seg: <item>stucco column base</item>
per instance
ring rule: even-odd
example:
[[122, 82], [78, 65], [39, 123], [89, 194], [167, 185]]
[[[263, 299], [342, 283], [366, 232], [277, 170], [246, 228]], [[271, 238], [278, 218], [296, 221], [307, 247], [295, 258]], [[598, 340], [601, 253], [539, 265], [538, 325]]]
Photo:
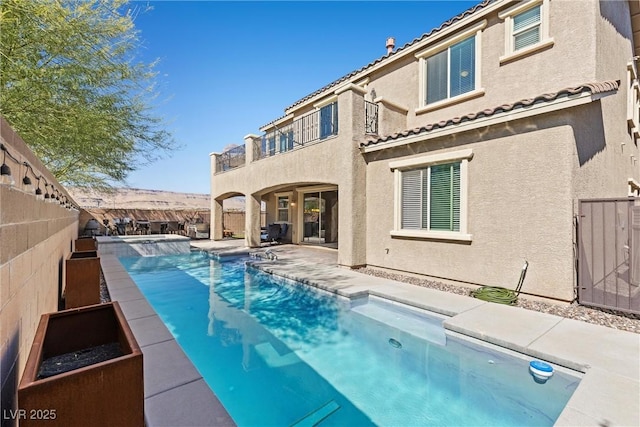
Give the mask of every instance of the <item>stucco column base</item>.
[[[356, 267], [366, 265], [366, 227], [364, 215], [366, 207], [365, 198], [352, 193], [349, 195], [339, 193], [339, 226], [340, 224], [339, 237], [338, 264], [347, 267]], [[345, 233], [340, 230], [350, 230], [350, 233]]]

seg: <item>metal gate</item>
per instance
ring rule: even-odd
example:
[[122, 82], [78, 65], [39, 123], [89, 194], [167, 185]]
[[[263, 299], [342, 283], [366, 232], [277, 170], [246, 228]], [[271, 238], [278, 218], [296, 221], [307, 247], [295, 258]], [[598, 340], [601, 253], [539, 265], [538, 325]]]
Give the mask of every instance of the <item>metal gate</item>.
[[625, 199], [579, 200], [578, 237], [579, 263], [578, 261], [578, 300], [580, 304], [632, 313], [640, 314], [640, 199], [629, 198]]

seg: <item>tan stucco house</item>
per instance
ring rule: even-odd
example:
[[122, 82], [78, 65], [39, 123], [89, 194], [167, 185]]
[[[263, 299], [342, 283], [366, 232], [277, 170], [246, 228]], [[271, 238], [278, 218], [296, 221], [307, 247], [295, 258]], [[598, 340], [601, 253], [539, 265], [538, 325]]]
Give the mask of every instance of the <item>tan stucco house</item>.
[[339, 265], [350, 267], [365, 265], [472, 284], [514, 287], [524, 260], [530, 264], [522, 292], [565, 301], [574, 300], [576, 279], [576, 219], [579, 199], [629, 197], [640, 190], [638, 47], [634, 42], [634, 24], [638, 18], [638, 1], [495, 0], [483, 2], [398, 49], [389, 39], [389, 53], [308, 95], [286, 108], [283, 116], [260, 128], [261, 135], [246, 135], [245, 145], [211, 155], [212, 239], [223, 238], [222, 201], [241, 194], [246, 199], [246, 245], [260, 245], [260, 211], [263, 201], [267, 208], [267, 223], [288, 223], [287, 237], [292, 243], [337, 247]]

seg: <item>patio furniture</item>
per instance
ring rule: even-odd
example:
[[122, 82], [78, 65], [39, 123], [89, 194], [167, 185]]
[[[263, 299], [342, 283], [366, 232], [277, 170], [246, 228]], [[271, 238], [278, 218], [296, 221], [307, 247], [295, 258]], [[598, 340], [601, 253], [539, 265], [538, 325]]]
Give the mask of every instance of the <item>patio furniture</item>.
[[150, 226], [149, 221], [145, 220], [137, 220], [136, 223], [136, 231], [143, 235], [149, 234], [149, 228]]
[[266, 228], [261, 230], [261, 241], [264, 241], [274, 243], [279, 243], [284, 237], [285, 239], [288, 229], [288, 223], [272, 223], [274, 224], [269, 224]]

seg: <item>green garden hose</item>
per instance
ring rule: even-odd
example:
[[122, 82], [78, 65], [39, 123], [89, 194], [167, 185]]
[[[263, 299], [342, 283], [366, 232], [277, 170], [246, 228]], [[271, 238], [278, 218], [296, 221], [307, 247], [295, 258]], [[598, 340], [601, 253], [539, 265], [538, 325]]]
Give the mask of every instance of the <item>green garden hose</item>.
[[485, 301], [511, 305], [515, 305], [517, 301], [518, 296], [515, 291], [506, 288], [498, 287], [485, 286], [471, 292], [471, 295], [474, 297]]
[[522, 287], [528, 266], [528, 262], [526, 260], [522, 269], [519, 281], [515, 291], [502, 287], [484, 286], [471, 292], [471, 296], [485, 301], [511, 305], [515, 305]]

